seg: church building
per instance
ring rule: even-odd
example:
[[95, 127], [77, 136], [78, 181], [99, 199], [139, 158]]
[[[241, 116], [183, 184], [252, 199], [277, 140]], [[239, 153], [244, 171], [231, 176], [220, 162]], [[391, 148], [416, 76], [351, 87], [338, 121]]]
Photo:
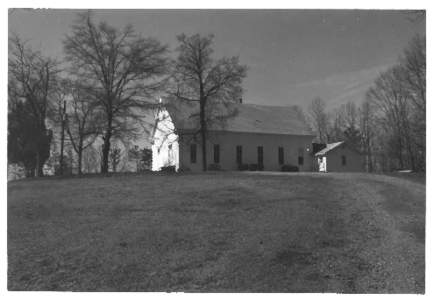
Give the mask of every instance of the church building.
[[[312, 141], [315, 135], [296, 106], [270, 106], [241, 103], [216, 103], [207, 107], [207, 165], [208, 169], [233, 170], [239, 170], [248, 165], [257, 165], [259, 170], [274, 171], [280, 171], [283, 165], [297, 166], [300, 171], [313, 171]], [[153, 170], [157, 171], [164, 167], [173, 166], [178, 170], [202, 171], [202, 153], [199, 128], [199, 106], [197, 102], [189, 102], [180, 100], [164, 101], [155, 116], [155, 122], [152, 134]]]

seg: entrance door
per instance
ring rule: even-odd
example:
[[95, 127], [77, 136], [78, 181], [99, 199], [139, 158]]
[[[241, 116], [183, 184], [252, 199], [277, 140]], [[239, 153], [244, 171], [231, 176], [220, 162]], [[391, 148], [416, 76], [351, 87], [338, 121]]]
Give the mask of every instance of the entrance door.
[[323, 157], [318, 158], [319, 170], [321, 172], [327, 172], [327, 161], [325, 156]]

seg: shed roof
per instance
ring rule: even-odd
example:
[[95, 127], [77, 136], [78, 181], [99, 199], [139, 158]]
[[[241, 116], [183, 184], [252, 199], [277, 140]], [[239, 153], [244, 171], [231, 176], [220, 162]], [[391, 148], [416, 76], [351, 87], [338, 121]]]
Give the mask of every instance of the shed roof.
[[[219, 130], [233, 132], [242, 132], [272, 134], [299, 135], [315, 136], [307, 123], [302, 114], [296, 106], [270, 106], [241, 103], [221, 103], [212, 104], [213, 114], [213, 122], [209, 122], [209, 130]], [[199, 127], [199, 106], [197, 102], [190, 102], [179, 100], [174, 100], [170, 101], [166, 101], [165, 105], [177, 130], [185, 131], [192, 130], [197, 130]]]
[[338, 147], [344, 143], [342, 140], [341, 142], [339, 142], [327, 144], [327, 146], [323, 149], [319, 151], [314, 155], [316, 156], [324, 155], [326, 154], [330, 151]]

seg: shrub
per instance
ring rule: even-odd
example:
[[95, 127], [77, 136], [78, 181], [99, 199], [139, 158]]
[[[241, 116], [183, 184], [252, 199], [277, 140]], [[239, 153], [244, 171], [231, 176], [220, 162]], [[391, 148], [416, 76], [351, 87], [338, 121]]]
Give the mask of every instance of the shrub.
[[[70, 163], [67, 162], [69, 161], [64, 160], [63, 162], [63, 166], [62, 175], [72, 175], [73, 173], [72, 167]], [[60, 164], [56, 164], [54, 167], [54, 175], [60, 175]]]
[[248, 170], [251, 171], [257, 171], [258, 169], [258, 164], [249, 164], [248, 166]]
[[190, 168], [186, 167], [180, 167], [178, 170], [178, 172], [189, 172], [192, 170]]
[[221, 166], [218, 164], [217, 164], [213, 163], [215, 164], [211, 164], [208, 166], [208, 170], [213, 171], [219, 171], [221, 170]]
[[247, 164], [238, 164], [238, 170], [240, 171], [244, 171], [249, 170], [249, 165]]
[[175, 166], [166, 166], [162, 167], [160, 171], [162, 172], [173, 173], [177, 170], [176, 169]]
[[264, 165], [262, 164], [249, 164], [248, 167], [249, 171], [263, 171], [264, 169]]
[[251, 171], [263, 171], [264, 169], [264, 165], [262, 164], [249, 164], [248, 168], [250, 172]]
[[298, 166], [291, 165], [289, 164], [284, 164], [286, 165], [282, 165], [281, 170], [283, 172], [298, 172], [299, 170]]

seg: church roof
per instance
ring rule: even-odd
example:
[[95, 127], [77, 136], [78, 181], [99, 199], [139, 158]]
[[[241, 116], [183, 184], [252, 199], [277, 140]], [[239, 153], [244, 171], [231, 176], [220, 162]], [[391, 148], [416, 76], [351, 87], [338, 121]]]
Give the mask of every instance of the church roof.
[[[230, 103], [218, 103], [212, 105], [213, 114], [207, 114], [214, 116], [212, 121], [208, 123], [209, 130], [222, 131], [273, 134], [298, 135], [305, 135], [312, 136], [314, 135], [299, 109], [295, 106], [270, 106], [232, 102]], [[180, 131], [191, 131], [199, 129], [199, 106], [197, 102], [189, 102], [181, 100], [174, 100], [170, 101], [166, 101], [166, 107], [174, 124], [176, 129]]]
[[321, 150], [316, 153], [315, 152], [315, 156], [325, 155], [326, 154], [330, 151], [338, 147], [344, 143], [343, 141], [334, 143], [327, 144], [327, 146], [323, 149]]

